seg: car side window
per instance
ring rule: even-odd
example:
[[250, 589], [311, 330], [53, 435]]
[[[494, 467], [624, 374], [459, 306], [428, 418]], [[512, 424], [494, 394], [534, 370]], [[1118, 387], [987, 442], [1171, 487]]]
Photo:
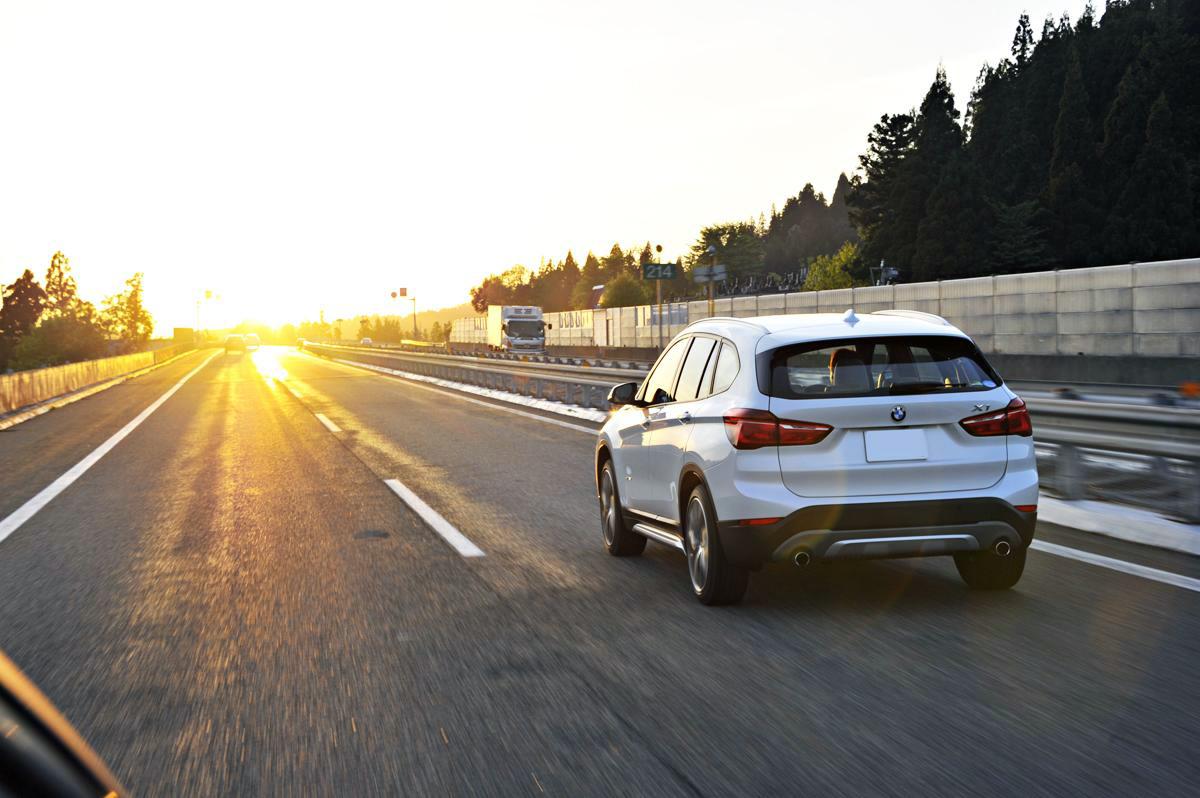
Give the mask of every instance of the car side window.
[[[678, 341], [667, 350], [647, 379], [641, 397], [642, 401], [651, 404], [675, 401], [673, 393], [676, 373], [692, 339], [688, 337]], [[656, 396], [660, 397], [656, 403]], [[660, 390], [663, 394], [659, 395]]]
[[740, 360], [735, 347], [726, 341], [721, 346], [715, 369], [712, 388], [712, 393], [716, 394], [727, 390], [732, 384], [740, 369]]
[[688, 401], [707, 395], [707, 391], [702, 389], [702, 378], [707, 373], [706, 368], [716, 343], [714, 339], [696, 336], [681, 369], [675, 397], [677, 401]]

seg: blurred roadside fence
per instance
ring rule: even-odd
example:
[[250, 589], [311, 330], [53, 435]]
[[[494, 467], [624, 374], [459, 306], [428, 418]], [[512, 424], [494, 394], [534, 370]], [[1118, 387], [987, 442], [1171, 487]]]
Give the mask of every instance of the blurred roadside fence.
[[0, 415], [5, 414], [67, 394], [159, 364], [193, 348], [191, 345], [178, 344], [149, 351], [0, 375]]

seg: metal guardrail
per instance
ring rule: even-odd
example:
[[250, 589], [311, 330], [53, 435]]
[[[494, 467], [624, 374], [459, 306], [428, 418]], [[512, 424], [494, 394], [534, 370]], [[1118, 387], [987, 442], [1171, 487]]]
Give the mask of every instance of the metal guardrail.
[[308, 342], [309, 346], [324, 346], [365, 351], [405, 352], [420, 353], [427, 356], [454, 358], [466, 361], [498, 361], [534, 367], [543, 366], [560, 366], [570, 368], [586, 368], [598, 370], [619, 370], [623, 372], [647, 372], [651, 364], [643, 361], [618, 358], [586, 357], [573, 357], [544, 354], [513, 353], [496, 351], [454, 352], [442, 344], [405, 340], [398, 343], [375, 343], [370, 345], [322, 342]]
[[391, 351], [377, 351], [354, 348], [306, 343], [303, 349], [325, 357], [348, 360], [428, 377], [589, 408], [608, 410], [607, 394], [615, 383], [614, 379], [575, 377], [565, 374], [558, 376], [479, 364], [456, 362], [444, 356], [430, 356]]
[[[1191, 522], [1200, 521], [1200, 412], [1194, 410], [1031, 397], [1027, 402], [1033, 418], [1042, 485], [1046, 492], [1069, 499], [1091, 498], [1148, 508], [1173, 518]], [[477, 358], [352, 347], [306, 344], [304, 349], [326, 357], [349, 360], [448, 381], [607, 411], [607, 393], [614, 384], [642, 376], [635, 372], [565, 366], [551, 371], [543, 364], [488, 363]]]

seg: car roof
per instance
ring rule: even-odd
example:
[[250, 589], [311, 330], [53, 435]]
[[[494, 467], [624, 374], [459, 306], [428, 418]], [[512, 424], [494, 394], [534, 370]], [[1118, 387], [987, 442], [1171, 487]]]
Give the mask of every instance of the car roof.
[[779, 345], [795, 341], [877, 336], [908, 335], [948, 335], [958, 337], [967, 337], [963, 332], [939, 316], [910, 310], [890, 310], [862, 313], [849, 309], [841, 313], [790, 314], [735, 318], [731, 317], [715, 317], [699, 320], [686, 328], [685, 332], [712, 332], [738, 338], [771, 339], [765, 345]]

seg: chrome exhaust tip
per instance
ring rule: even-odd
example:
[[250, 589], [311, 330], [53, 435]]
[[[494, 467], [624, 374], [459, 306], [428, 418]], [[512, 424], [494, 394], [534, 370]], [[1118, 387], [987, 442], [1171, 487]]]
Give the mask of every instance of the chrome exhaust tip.
[[808, 566], [811, 561], [811, 555], [806, 551], [800, 551], [795, 554], [793, 559], [796, 566], [803, 568]]
[[1002, 558], [1009, 556], [1012, 552], [1012, 545], [1006, 540], [1001, 539], [994, 544], [993, 549], [995, 555]]

